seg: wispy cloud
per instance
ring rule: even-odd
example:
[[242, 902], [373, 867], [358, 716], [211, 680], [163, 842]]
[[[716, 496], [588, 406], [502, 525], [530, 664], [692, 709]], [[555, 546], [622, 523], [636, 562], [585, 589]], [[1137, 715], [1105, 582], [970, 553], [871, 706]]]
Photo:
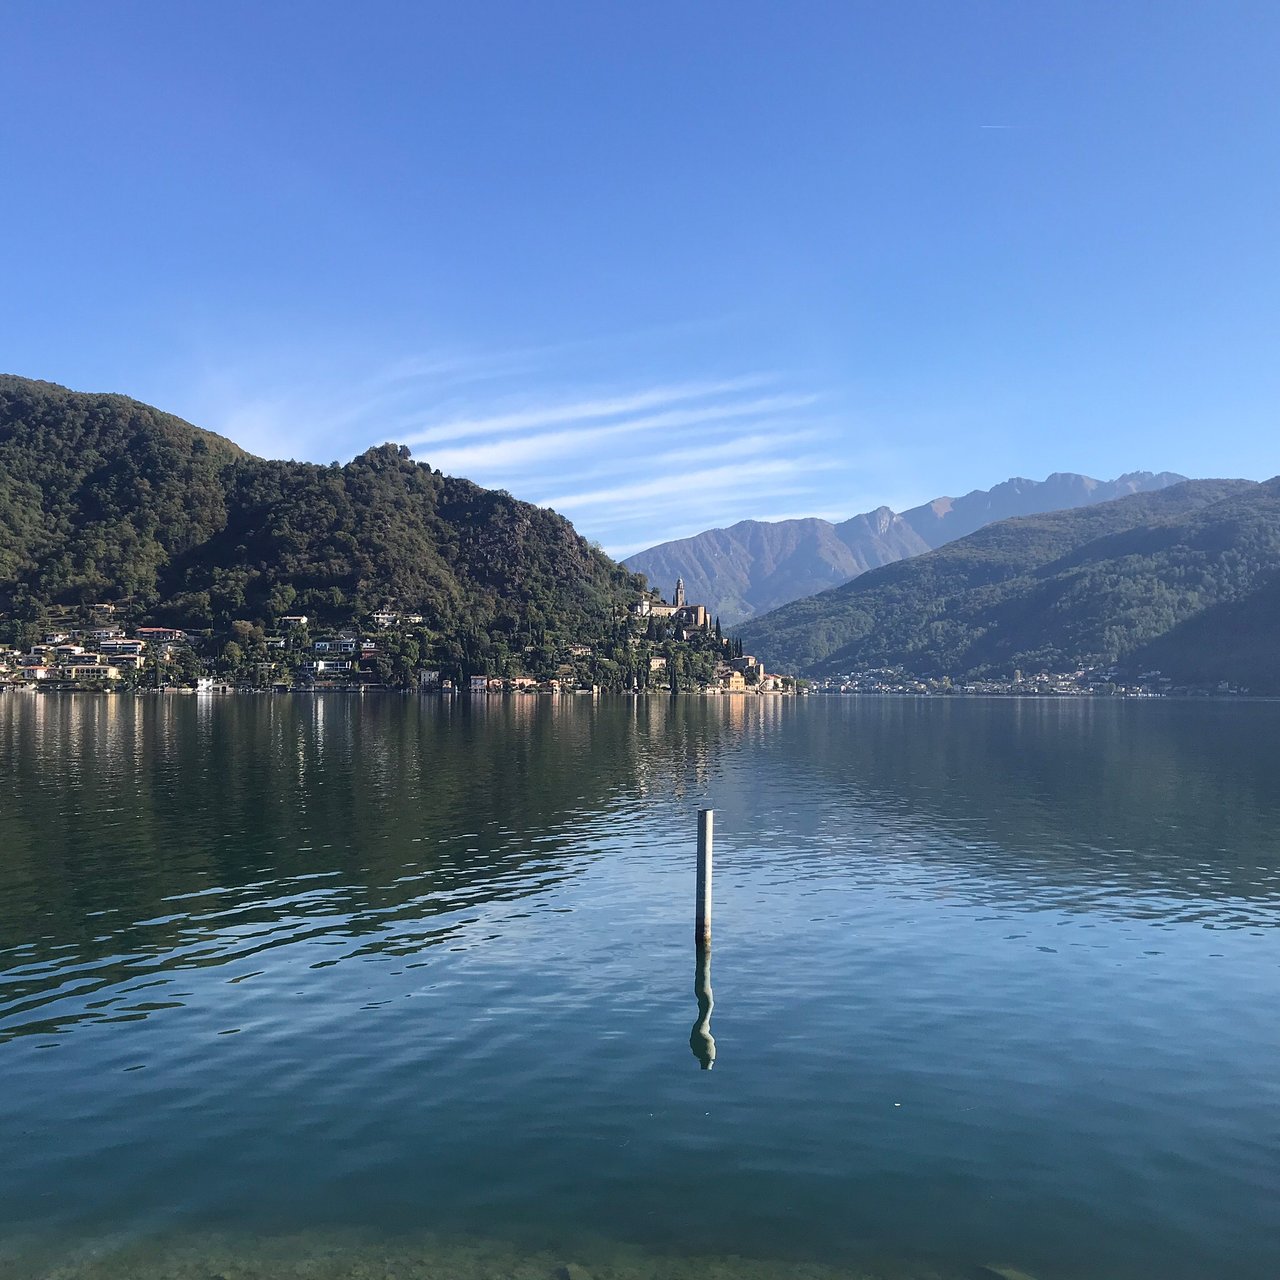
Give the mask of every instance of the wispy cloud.
[[540, 505], [567, 510], [643, 500], [681, 500], [689, 494], [731, 488], [738, 491], [762, 481], [773, 483], [781, 477], [795, 474], [816, 464], [815, 459], [787, 459], [774, 458], [763, 461], [730, 463], [722, 466], [662, 475], [652, 479], [546, 498]]
[[424, 422], [424, 404], [443, 405], [470, 387], [489, 385], [491, 396], [507, 378], [530, 375], [534, 368], [527, 353], [482, 353], [442, 349], [399, 357], [377, 365], [352, 368], [353, 359], [326, 352], [273, 351], [274, 365], [268, 366], [261, 357], [207, 367], [197, 379], [193, 394], [200, 423], [229, 436], [248, 449], [269, 456], [323, 460], [401, 436]]
[[621, 422], [504, 438], [500, 440], [433, 451], [425, 459], [438, 469], [457, 474], [468, 474], [479, 469], [495, 467], [510, 468], [572, 455], [602, 442], [646, 432], [666, 431], [759, 417], [767, 414], [803, 408], [814, 402], [812, 396], [776, 396], [749, 401], [667, 412], [628, 419]]
[[462, 418], [435, 424], [408, 437], [406, 441], [409, 445], [435, 443], [501, 434], [533, 428], [611, 418], [685, 401], [739, 393], [759, 387], [770, 380], [767, 375], [752, 375], [732, 380], [656, 387], [626, 395], [565, 402], [544, 403], [509, 412], [476, 418]]
[[750, 457], [762, 454], [776, 454], [794, 449], [798, 445], [812, 443], [822, 438], [823, 432], [815, 428], [795, 428], [786, 422], [780, 421], [775, 424], [765, 423], [751, 423], [752, 428], [774, 425], [779, 429], [771, 434], [757, 434], [742, 436], [735, 431], [706, 444], [688, 448], [678, 448], [665, 453], [662, 460], [665, 466], [685, 466], [691, 463], [722, 459], [729, 453], [736, 458]]
[[671, 536], [672, 522], [697, 520], [699, 529], [752, 516], [762, 507], [773, 510], [780, 501], [801, 506], [840, 462], [816, 450], [838, 425], [817, 410], [822, 397], [811, 390], [783, 386], [780, 375], [753, 373], [737, 377], [663, 382], [648, 386], [552, 398], [464, 413], [426, 424], [408, 438], [423, 459], [444, 471], [503, 488], [566, 513], [584, 533], [633, 550]]

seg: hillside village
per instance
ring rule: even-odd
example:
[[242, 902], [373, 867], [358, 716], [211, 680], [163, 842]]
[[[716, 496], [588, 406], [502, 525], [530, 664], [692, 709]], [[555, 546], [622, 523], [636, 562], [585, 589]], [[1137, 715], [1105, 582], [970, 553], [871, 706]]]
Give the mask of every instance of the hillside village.
[[683, 581], [678, 581], [670, 603], [655, 592], [642, 593], [615, 618], [605, 640], [525, 647], [523, 654], [488, 657], [459, 638], [435, 633], [422, 613], [385, 607], [343, 626], [327, 625], [304, 614], [281, 614], [272, 628], [236, 621], [227, 635], [132, 622], [126, 604], [104, 603], [48, 611], [41, 624], [9, 622], [10, 644], [0, 644], [0, 689], [124, 691], [154, 689], [201, 692], [399, 688], [444, 693], [565, 692], [681, 692], [748, 695], [795, 692], [795, 680], [771, 674], [737, 642], [724, 636], [704, 605], [687, 601]]

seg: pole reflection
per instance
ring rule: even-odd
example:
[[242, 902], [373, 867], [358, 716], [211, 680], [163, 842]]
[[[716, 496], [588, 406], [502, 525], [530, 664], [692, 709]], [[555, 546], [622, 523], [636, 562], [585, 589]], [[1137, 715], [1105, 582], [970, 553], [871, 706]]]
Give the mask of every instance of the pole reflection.
[[716, 1045], [710, 1029], [710, 1022], [714, 1004], [711, 982], [711, 950], [709, 946], [697, 946], [694, 990], [698, 1005], [698, 1017], [693, 1026], [690, 1037], [690, 1048], [704, 1070], [712, 1070], [716, 1057]]

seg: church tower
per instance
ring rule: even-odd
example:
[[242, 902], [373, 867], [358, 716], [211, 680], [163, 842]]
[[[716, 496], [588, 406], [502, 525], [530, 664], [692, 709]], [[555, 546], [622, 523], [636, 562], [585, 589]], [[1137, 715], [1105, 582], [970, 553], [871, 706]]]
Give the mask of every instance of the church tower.
[[684, 582], [682, 578], [678, 578], [676, 585], [673, 603], [676, 608], [683, 608], [686, 603]]

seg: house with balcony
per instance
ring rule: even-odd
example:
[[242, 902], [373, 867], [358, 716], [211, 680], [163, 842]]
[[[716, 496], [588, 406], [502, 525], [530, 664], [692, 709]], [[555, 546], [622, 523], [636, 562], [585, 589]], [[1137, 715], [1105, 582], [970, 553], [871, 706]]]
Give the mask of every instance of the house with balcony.
[[135, 630], [136, 638], [149, 642], [158, 642], [181, 643], [187, 642], [188, 638], [187, 634], [184, 630], [176, 628], [152, 627], [140, 627]]
[[329, 678], [349, 676], [353, 668], [353, 664], [350, 660], [327, 658], [317, 660], [303, 664], [303, 670], [317, 678]]
[[59, 665], [56, 672], [60, 678], [74, 681], [87, 680], [117, 680], [120, 676], [120, 671], [115, 667], [103, 665], [99, 662], [83, 659]]

